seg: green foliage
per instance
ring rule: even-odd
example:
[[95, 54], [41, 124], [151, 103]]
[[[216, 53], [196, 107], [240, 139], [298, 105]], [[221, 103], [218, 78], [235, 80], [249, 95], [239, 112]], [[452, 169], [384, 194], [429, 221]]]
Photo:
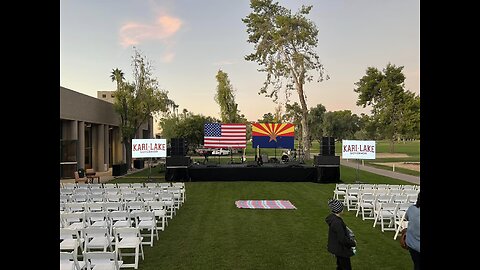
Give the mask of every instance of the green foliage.
[[331, 136], [338, 140], [353, 138], [355, 133], [359, 130], [359, 118], [356, 114], [352, 114], [350, 110], [342, 110], [340, 111], [328, 112], [324, 114], [323, 125], [323, 131], [326, 136]]
[[309, 112], [308, 123], [310, 130], [311, 139], [314, 140], [321, 142], [321, 141], [323, 134], [323, 121], [326, 110], [326, 108], [321, 104], [317, 104], [316, 107], [312, 107]]
[[[247, 25], [248, 42], [254, 44], [254, 52], [244, 57], [248, 61], [254, 61], [263, 67], [258, 70], [267, 73], [265, 82], [258, 93], [277, 100], [279, 91], [283, 88], [288, 101], [290, 91], [295, 90], [298, 95], [302, 111], [302, 127], [303, 147], [308, 159], [310, 150], [309, 130], [307, 121], [308, 111], [303, 87], [305, 83], [313, 81], [313, 75], [308, 72], [313, 70], [318, 76], [317, 81], [324, 81], [324, 69], [314, 48], [318, 45], [318, 30], [315, 24], [305, 16], [310, 13], [312, 6], [302, 6], [298, 12], [294, 14], [289, 10], [269, 0], [251, 0], [250, 6], [253, 11], [246, 18], [241, 19]], [[272, 89], [268, 90], [271, 84]]]
[[288, 102], [285, 106], [286, 111], [284, 116], [285, 120], [285, 122], [289, 123], [293, 123], [295, 126], [295, 138], [301, 140], [302, 136], [302, 126], [301, 122], [302, 118], [302, 110], [300, 106], [297, 102], [292, 103], [294, 104], [288, 104]]
[[265, 114], [264, 114], [262, 119], [258, 119], [257, 122], [262, 123], [275, 123], [273, 114], [271, 113], [267, 113]]
[[373, 67], [367, 68], [366, 75], [362, 77], [359, 81], [354, 84], [358, 87], [354, 91], [359, 94], [357, 105], [366, 106], [372, 106], [372, 114], [377, 124], [378, 130], [384, 137], [389, 139], [391, 143], [391, 151], [394, 152], [394, 142], [403, 136], [409, 138], [415, 138], [419, 136], [420, 122], [420, 104], [419, 97], [415, 97], [413, 93], [405, 91], [404, 86], [405, 77], [402, 72], [403, 66], [397, 67], [389, 63], [383, 71], [383, 73]]
[[201, 115], [197, 115], [190, 113], [184, 115], [186, 116], [181, 118], [173, 116], [167, 117], [162, 118], [159, 122], [160, 127], [162, 130], [162, 134], [163, 138], [171, 139], [172, 138], [185, 138], [188, 142], [191, 149], [197, 145], [203, 144], [204, 132], [204, 124], [207, 123], [219, 122], [219, 120], [208, 116], [208, 117]]
[[143, 55], [135, 49], [134, 56], [132, 57], [133, 77], [133, 82], [123, 82], [123, 72], [117, 68], [112, 71], [111, 78], [117, 82], [117, 89], [115, 95], [115, 101], [113, 106], [116, 112], [120, 115], [121, 121], [120, 126], [122, 134], [122, 141], [125, 146], [127, 162], [130, 169], [131, 165], [131, 141], [142, 124], [146, 122], [154, 113], [167, 110], [167, 100], [168, 102], [167, 92], [160, 89], [157, 80], [152, 77], [150, 64]]
[[223, 123], [241, 123], [242, 121], [240, 114], [239, 115], [238, 105], [235, 101], [235, 97], [233, 88], [228, 77], [228, 74], [220, 70], [219, 70], [216, 76], [216, 79], [218, 83], [217, 87], [217, 91], [215, 97], [215, 101], [219, 104], [221, 112], [221, 119]]

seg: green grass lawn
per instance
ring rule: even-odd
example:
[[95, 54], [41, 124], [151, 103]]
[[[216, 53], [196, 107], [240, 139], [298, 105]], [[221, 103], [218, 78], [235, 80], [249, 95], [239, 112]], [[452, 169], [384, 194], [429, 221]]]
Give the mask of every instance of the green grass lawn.
[[[328, 227], [324, 220], [328, 213], [327, 200], [332, 197], [335, 184], [323, 184], [307, 182], [186, 182], [187, 200], [169, 224], [164, 232], [159, 232], [159, 240], [155, 242], [153, 247], [144, 246], [145, 260], [140, 260], [139, 269], [310, 269], [335, 269], [335, 257], [326, 251]], [[408, 251], [401, 248], [398, 240], [393, 240], [394, 231], [382, 233], [379, 226], [372, 228], [373, 220], [363, 221], [351, 211], [343, 213], [345, 222], [355, 232], [358, 244], [357, 253], [352, 259], [352, 269], [412, 269], [413, 267]], [[262, 210], [236, 209], [234, 202], [243, 199], [282, 199], [289, 200], [298, 208], [295, 210]], [[406, 182], [360, 171], [359, 175], [361, 182], [372, 183], [408, 184]], [[341, 181], [347, 183], [353, 183], [357, 177], [355, 169], [341, 166]], [[142, 178], [130, 178], [131, 182], [140, 182]], [[112, 182], [121, 182], [127, 180], [119, 178]], [[127, 262], [132, 261], [126, 257]]]

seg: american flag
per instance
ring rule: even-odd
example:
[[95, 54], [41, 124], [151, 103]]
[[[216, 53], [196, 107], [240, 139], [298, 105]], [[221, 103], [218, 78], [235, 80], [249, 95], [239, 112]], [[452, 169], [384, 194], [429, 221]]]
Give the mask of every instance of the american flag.
[[246, 148], [246, 124], [232, 124], [210, 123], [206, 123], [204, 126], [204, 147], [209, 148]]

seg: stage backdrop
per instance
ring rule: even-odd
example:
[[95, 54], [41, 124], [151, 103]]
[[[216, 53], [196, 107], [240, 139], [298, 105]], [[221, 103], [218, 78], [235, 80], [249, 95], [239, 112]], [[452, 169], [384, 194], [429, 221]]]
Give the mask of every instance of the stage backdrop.
[[277, 148], [294, 149], [294, 125], [290, 123], [275, 124], [273, 123], [252, 123], [252, 145], [254, 149], [258, 146], [261, 148]]
[[342, 159], [375, 159], [375, 141], [348, 140], [342, 140]]
[[132, 158], [140, 158], [161, 157], [166, 157], [166, 139], [132, 139]]
[[239, 124], [209, 123], [205, 123], [204, 128], [204, 148], [246, 148], [246, 124]]

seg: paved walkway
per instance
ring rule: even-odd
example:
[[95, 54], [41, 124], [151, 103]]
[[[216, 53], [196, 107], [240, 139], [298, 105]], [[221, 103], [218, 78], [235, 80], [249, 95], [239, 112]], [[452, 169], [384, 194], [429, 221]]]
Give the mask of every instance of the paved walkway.
[[416, 184], [420, 185], [420, 177], [418, 176], [414, 176], [386, 170], [358, 164], [356, 162], [340, 159], [340, 164], [346, 166], [351, 167], [356, 169], [358, 165], [358, 169], [385, 176], [392, 178], [398, 179]]

